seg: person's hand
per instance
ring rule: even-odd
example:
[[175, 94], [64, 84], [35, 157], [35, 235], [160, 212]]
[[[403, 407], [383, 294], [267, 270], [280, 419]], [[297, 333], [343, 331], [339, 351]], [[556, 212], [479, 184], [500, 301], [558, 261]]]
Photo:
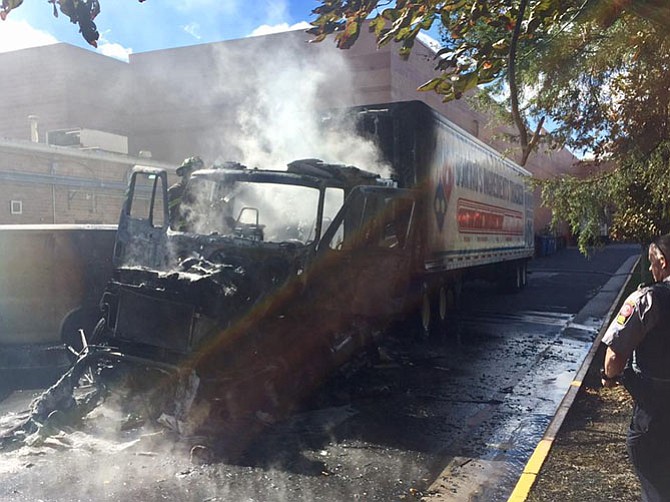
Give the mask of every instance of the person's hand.
[[602, 368], [600, 373], [601, 379], [601, 384], [603, 387], [610, 388], [614, 387], [619, 384], [618, 380], [618, 376], [612, 377], [608, 377], [605, 372]]
[[620, 383], [615, 379], [601, 379], [601, 383], [603, 387], [610, 388], [617, 386]]

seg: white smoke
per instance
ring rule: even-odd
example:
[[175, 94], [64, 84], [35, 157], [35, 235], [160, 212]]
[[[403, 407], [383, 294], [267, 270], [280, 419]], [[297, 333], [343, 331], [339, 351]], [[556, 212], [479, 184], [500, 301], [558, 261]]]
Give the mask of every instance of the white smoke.
[[359, 136], [351, 129], [324, 131], [322, 120], [334, 110], [343, 110], [352, 103], [353, 73], [342, 53], [331, 43], [307, 44], [308, 36], [303, 31], [248, 40], [244, 44], [223, 44], [217, 48], [215, 60], [219, 66], [215, 71], [220, 77], [211, 90], [219, 102], [224, 95], [231, 116], [224, 118], [225, 127], [224, 138], [215, 138], [211, 146], [216, 160], [236, 160], [248, 166], [266, 169], [282, 169], [291, 161], [302, 158], [319, 158], [327, 162], [350, 164], [368, 170], [388, 174], [388, 166], [383, 165], [375, 145]]

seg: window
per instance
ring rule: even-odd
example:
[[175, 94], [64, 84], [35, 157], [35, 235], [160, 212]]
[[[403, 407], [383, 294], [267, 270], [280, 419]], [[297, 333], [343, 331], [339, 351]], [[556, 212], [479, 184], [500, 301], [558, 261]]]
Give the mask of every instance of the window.
[[229, 180], [225, 182], [200, 177], [191, 179], [181, 206], [192, 232], [207, 235], [215, 233], [222, 235], [233, 235], [272, 242], [292, 242], [309, 243], [315, 239], [316, 220], [320, 193], [318, 189], [307, 186], [258, 181]]
[[22, 201], [20, 200], [11, 200], [10, 203], [10, 214], [15, 215], [21, 215], [22, 213]]
[[324, 234], [342, 206], [344, 201], [344, 190], [339, 188], [327, 187], [325, 193], [323, 215], [323, 222], [321, 236]]
[[130, 214], [132, 218], [144, 220], [148, 222], [155, 228], [162, 228], [164, 224], [163, 183], [163, 178], [150, 173], [139, 172], [136, 175], [132, 202], [130, 208]]
[[354, 198], [348, 203], [347, 211], [329, 242], [329, 247], [336, 250], [373, 247], [382, 248], [396, 248], [403, 249], [406, 243], [412, 214], [414, 210], [414, 202], [412, 198], [391, 197], [380, 194], [366, 194], [360, 197]]

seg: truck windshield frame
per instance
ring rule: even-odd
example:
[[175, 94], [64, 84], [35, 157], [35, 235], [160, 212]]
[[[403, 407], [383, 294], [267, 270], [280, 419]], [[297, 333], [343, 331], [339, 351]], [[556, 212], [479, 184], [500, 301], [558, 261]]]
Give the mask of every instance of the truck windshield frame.
[[205, 235], [221, 235], [273, 243], [287, 242], [308, 245], [318, 237], [319, 224], [324, 188], [318, 183], [290, 175], [286, 173], [276, 174], [243, 173], [235, 172], [222, 176], [218, 172], [193, 175], [185, 192], [181, 213], [186, 223], [184, 228], [187, 232]]

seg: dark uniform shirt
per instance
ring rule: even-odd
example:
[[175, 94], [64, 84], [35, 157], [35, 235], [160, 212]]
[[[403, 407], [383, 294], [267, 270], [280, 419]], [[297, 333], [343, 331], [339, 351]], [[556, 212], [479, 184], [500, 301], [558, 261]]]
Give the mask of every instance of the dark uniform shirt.
[[178, 227], [181, 223], [181, 204], [186, 184], [181, 180], [168, 188], [168, 206], [170, 225], [173, 229]]
[[670, 276], [662, 282], [638, 289], [627, 298], [616, 317], [607, 330], [602, 341], [618, 354], [625, 356], [633, 354], [632, 365], [635, 371], [646, 378], [658, 381], [670, 380]]
[[603, 341], [617, 354], [629, 359], [623, 374], [623, 383], [634, 399], [635, 404], [626, 440], [628, 454], [640, 481], [643, 502], [670, 502], [670, 402], [670, 278], [666, 278], [663, 282], [639, 289], [628, 297], [603, 337]]

